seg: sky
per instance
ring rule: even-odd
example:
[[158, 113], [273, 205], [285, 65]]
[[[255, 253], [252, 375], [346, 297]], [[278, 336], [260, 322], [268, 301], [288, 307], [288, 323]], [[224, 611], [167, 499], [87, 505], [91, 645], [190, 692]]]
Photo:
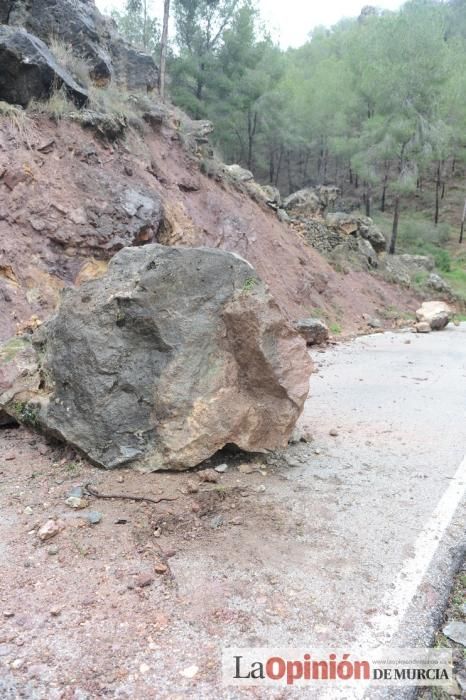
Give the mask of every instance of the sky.
[[[401, 0], [263, 0], [257, 0], [263, 18], [283, 48], [300, 46], [305, 42], [311, 30], [320, 25], [331, 26], [344, 17], [354, 17], [359, 15], [361, 9], [365, 4], [391, 10], [396, 9], [402, 4]], [[122, 9], [125, 4], [125, 0], [96, 0], [97, 5], [101, 11], [109, 12], [111, 8]], [[152, 6], [154, 15], [161, 17], [163, 13], [163, 0], [152, 0]]]

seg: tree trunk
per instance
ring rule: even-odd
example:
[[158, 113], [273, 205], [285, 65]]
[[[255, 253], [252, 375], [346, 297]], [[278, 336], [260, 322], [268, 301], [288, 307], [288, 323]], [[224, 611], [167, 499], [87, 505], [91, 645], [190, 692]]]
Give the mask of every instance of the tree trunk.
[[398, 231], [399, 213], [400, 196], [397, 194], [395, 198], [395, 204], [393, 222], [392, 229], [392, 233], [389, 248], [389, 254], [395, 254]]
[[466, 216], [466, 199], [465, 201], [462, 217], [461, 224], [460, 234], [459, 241], [460, 245], [463, 241], [464, 227]]
[[353, 182], [353, 172], [351, 166], [349, 166], [349, 182], [352, 186]]
[[358, 189], [359, 183], [358, 176], [356, 173], [355, 177], [354, 182], [355, 189]]
[[254, 141], [257, 128], [257, 112], [255, 111], [253, 116], [249, 110], [248, 115], [248, 151], [247, 166], [249, 170], [252, 170], [253, 160], [253, 153]]
[[380, 212], [385, 212], [386, 200], [386, 195], [387, 185], [386, 181], [384, 181], [382, 189], [380, 208]]
[[166, 61], [168, 38], [168, 29], [170, 10], [170, 0], [164, 0], [163, 29], [161, 39], [160, 56], [159, 79], [159, 92], [161, 100], [165, 101], [165, 88], [166, 66]]
[[367, 217], [371, 217], [371, 209], [372, 189], [370, 183], [367, 183], [366, 191], [365, 204], [365, 212]]
[[441, 181], [440, 177], [441, 173], [440, 162], [438, 164], [436, 177], [435, 190], [435, 205], [434, 224], [437, 225], [439, 220], [439, 210], [440, 202], [439, 204], [440, 193]]

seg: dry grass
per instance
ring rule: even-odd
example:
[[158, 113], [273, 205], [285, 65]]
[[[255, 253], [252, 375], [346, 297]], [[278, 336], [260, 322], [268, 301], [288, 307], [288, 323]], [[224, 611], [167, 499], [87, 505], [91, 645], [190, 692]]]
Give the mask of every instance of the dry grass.
[[50, 49], [58, 63], [72, 75], [79, 84], [88, 89], [91, 85], [90, 66], [86, 60], [74, 53], [72, 45], [64, 43], [53, 37], [50, 42]]
[[75, 105], [69, 100], [64, 89], [58, 89], [53, 92], [47, 100], [39, 100], [33, 99], [29, 104], [27, 109], [30, 114], [35, 115], [45, 115], [51, 117], [56, 121], [58, 121], [67, 117], [76, 109]]
[[16, 141], [24, 143], [30, 148], [31, 135], [32, 131], [32, 125], [25, 110], [18, 106], [10, 104], [0, 100], [0, 121], [7, 126], [9, 132]]

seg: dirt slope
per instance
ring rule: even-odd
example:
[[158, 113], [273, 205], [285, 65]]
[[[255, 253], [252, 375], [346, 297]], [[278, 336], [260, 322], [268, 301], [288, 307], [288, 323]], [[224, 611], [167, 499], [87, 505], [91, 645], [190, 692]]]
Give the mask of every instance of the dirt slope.
[[377, 308], [393, 307], [402, 310], [415, 308], [415, 297], [364, 272], [338, 273], [293, 231], [279, 221], [271, 210], [262, 207], [227, 183], [214, 180], [201, 173], [198, 160], [186, 151], [176, 128], [164, 127], [158, 133], [150, 130], [143, 136], [132, 131], [123, 143], [112, 146], [96, 138], [93, 133], [67, 121], [54, 122], [46, 118], [25, 119], [19, 126], [4, 117], [0, 120], [0, 339], [6, 339], [34, 314], [43, 319], [49, 315], [57, 302], [60, 289], [102, 272], [108, 259], [121, 247], [156, 240], [167, 244], [217, 247], [233, 251], [248, 259], [267, 283], [285, 313], [292, 319], [322, 313], [331, 321], [336, 321], [347, 331], [356, 330], [361, 323], [361, 313], [374, 313]]

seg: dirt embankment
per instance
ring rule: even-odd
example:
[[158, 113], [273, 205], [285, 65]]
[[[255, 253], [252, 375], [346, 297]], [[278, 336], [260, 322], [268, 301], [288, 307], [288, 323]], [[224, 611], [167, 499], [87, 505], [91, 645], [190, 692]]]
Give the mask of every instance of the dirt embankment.
[[108, 145], [77, 125], [66, 121], [56, 123], [45, 118], [27, 119], [18, 126], [4, 117], [0, 123], [0, 340], [7, 338], [33, 315], [46, 319], [57, 303], [60, 289], [102, 273], [109, 258], [123, 245], [138, 245], [155, 240], [166, 244], [204, 246], [227, 249], [248, 259], [267, 283], [284, 312], [293, 319], [319, 314], [350, 332], [363, 325], [362, 313], [373, 314], [377, 309], [390, 308], [402, 311], [415, 308], [416, 297], [365, 272], [338, 273], [296, 233], [278, 220], [273, 212], [257, 204], [228, 183], [210, 178], [200, 172], [199, 161], [183, 148], [179, 134], [174, 128], [164, 127], [157, 133], [150, 131], [143, 137], [135, 132], [129, 134], [124, 144]]

